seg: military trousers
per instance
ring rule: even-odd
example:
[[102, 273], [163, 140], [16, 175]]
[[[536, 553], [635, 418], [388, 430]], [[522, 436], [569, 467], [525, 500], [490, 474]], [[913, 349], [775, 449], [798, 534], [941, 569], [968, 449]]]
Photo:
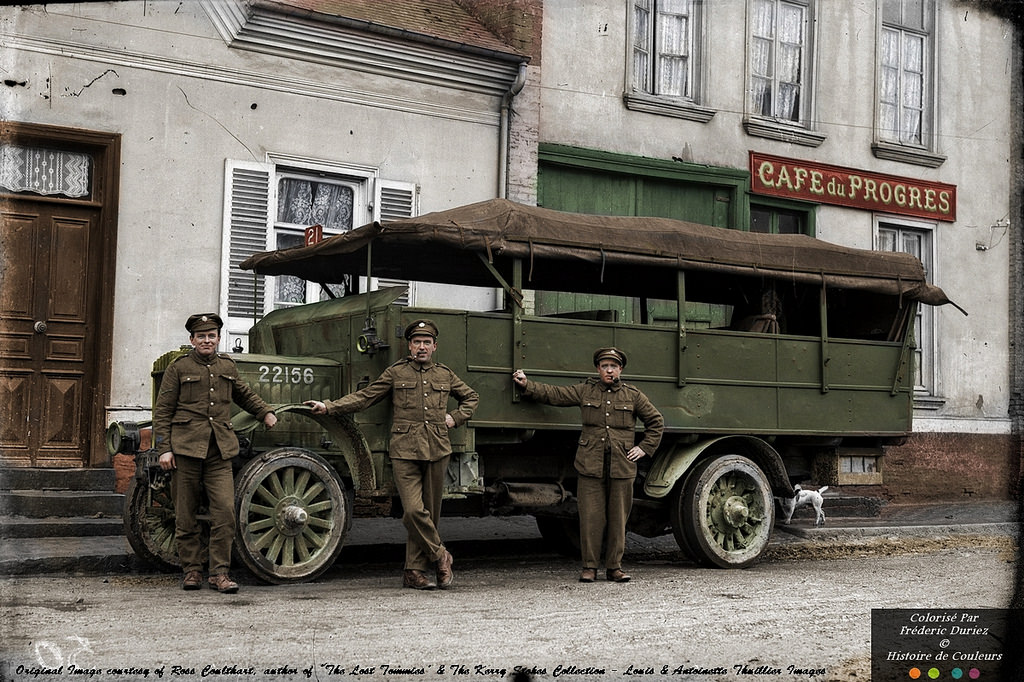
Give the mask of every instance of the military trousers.
[[583, 567], [595, 569], [600, 567], [602, 544], [605, 548], [604, 564], [606, 569], [620, 568], [625, 547], [626, 523], [631, 510], [633, 495], [633, 479], [581, 476], [577, 477], [577, 493], [580, 524], [580, 542]]
[[203, 499], [203, 488], [206, 492], [210, 520], [208, 556], [210, 574], [227, 573], [230, 567], [232, 546], [235, 532], [234, 486], [231, 460], [224, 460], [215, 443], [211, 440], [206, 459], [182, 456], [175, 456], [176, 469], [173, 477], [175, 508], [175, 537], [179, 559], [185, 572], [193, 570], [202, 571], [204, 555], [203, 539], [197, 514]]
[[444, 484], [450, 456], [436, 461], [391, 459], [396, 486], [403, 506], [403, 524], [407, 531], [405, 569], [429, 571], [445, 550], [438, 529]]

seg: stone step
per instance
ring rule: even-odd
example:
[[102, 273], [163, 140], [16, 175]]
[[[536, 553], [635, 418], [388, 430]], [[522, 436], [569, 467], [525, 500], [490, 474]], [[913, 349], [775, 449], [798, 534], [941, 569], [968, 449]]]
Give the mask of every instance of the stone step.
[[124, 535], [85, 537], [21, 538], [6, 540], [0, 544], [0, 575], [31, 575], [40, 573], [83, 574], [122, 573], [138, 570], [144, 566], [133, 553]]
[[120, 517], [124, 506], [124, 495], [111, 492], [94, 492], [86, 490], [17, 490], [0, 491], [0, 516], [19, 516], [35, 518], [60, 517], [84, 517], [88, 518], [107, 517]]
[[7, 490], [81, 490], [114, 492], [116, 483], [114, 468], [31, 468], [11, 467], [0, 469], [0, 491]]
[[89, 537], [119, 535], [123, 534], [123, 519], [119, 515], [93, 518], [76, 517], [54, 518], [33, 518], [18, 516], [0, 516], [0, 538], [11, 539], [46, 538], [67, 536], [74, 537]]

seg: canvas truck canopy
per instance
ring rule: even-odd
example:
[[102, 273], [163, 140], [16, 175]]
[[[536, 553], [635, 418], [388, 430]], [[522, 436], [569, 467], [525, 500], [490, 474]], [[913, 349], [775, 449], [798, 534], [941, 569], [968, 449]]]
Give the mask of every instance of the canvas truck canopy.
[[313, 282], [336, 283], [349, 274], [365, 275], [370, 261], [370, 276], [477, 286], [495, 286], [494, 272], [510, 279], [514, 259], [523, 260], [523, 286], [540, 290], [592, 292], [674, 299], [678, 270], [705, 274], [711, 283], [723, 275], [743, 276], [870, 292], [940, 305], [951, 302], [940, 288], [928, 283], [922, 263], [910, 254], [857, 249], [828, 243], [805, 235], [762, 234], [665, 218], [605, 216], [565, 212], [520, 204], [504, 199], [494, 199], [411, 218], [369, 224], [313, 245], [255, 254], [241, 263], [241, 268], [267, 275], [294, 275]]

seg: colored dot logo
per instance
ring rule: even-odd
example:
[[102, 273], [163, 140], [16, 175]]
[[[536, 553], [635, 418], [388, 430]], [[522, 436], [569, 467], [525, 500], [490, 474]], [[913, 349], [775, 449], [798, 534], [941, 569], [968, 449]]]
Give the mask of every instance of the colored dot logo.
[[[929, 679], [936, 680], [942, 676], [942, 672], [937, 668], [931, 668], [926, 671], [916, 667], [912, 667], [908, 672], [909, 679], [917, 680], [925, 676]], [[952, 679], [957, 680], [964, 679], [965, 675], [970, 680], [978, 680], [981, 676], [981, 671], [976, 668], [972, 668], [966, 671], [958, 667], [952, 669], [949, 674]]]

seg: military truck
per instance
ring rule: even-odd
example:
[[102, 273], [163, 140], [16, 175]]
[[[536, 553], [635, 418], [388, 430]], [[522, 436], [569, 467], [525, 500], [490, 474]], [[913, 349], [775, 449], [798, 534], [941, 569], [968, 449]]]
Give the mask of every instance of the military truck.
[[[737, 569], [755, 564], [769, 545], [776, 512], [772, 496], [792, 496], [794, 483], [806, 480], [846, 450], [877, 453], [911, 432], [915, 318], [918, 304], [941, 305], [949, 302], [942, 290], [928, 283], [922, 264], [911, 255], [839, 247], [804, 235], [761, 234], [659, 218], [597, 216], [567, 213], [497, 199], [417, 217], [364, 226], [313, 245], [258, 254], [241, 265], [263, 275], [293, 275], [325, 286], [351, 276], [412, 280], [501, 289], [504, 304], [489, 312], [402, 306], [404, 288], [389, 288], [273, 311], [254, 324], [249, 334], [250, 352], [234, 354], [243, 378], [278, 409], [279, 425], [267, 432], [243, 412], [234, 421], [242, 442], [241, 469], [236, 473], [237, 556], [257, 577], [272, 583], [311, 580], [333, 564], [354, 518], [401, 516], [387, 452], [392, 422], [388, 400], [357, 415], [314, 416], [301, 401], [336, 398], [365, 386], [408, 351], [401, 331], [412, 319], [431, 317], [440, 328], [437, 357], [481, 394], [474, 419], [452, 432], [453, 449], [443, 509], [446, 516], [534, 515], [541, 534], [563, 546], [578, 545], [573, 459], [579, 428], [579, 412], [522, 400], [510, 377], [515, 368], [549, 384], [575, 383], [593, 374], [592, 349], [615, 345], [629, 354], [624, 379], [642, 389], [665, 416], [665, 435], [656, 456], [641, 460], [629, 530], [650, 537], [672, 532], [683, 553], [704, 564]], [[174, 567], [173, 510], [166, 474], [160, 471], [139, 424], [111, 426], [111, 449], [137, 453], [138, 471], [127, 498], [126, 533], [140, 556]], [[154, 364], [154, 391], [167, 364], [186, 349], [168, 352]]]

